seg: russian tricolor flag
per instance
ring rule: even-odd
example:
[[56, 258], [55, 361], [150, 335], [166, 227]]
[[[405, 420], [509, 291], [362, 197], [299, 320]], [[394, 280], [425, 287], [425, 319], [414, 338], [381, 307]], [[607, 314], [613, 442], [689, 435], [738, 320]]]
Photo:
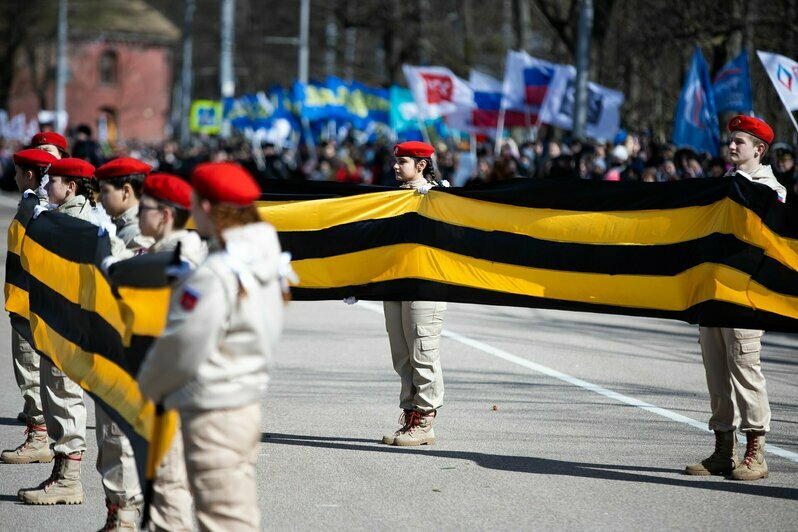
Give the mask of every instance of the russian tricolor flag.
[[[556, 65], [552, 63], [531, 57], [525, 52], [511, 51], [507, 53], [503, 91], [505, 108], [509, 110], [520, 110], [529, 115], [531, 123], [536, 123], [550, 84], [556, 71]], [[514, 125], [509, 122], [505, 119], [505, 123], [509, 126]], [[526, 123], [516, 125], [528, 125]], [[526, 115], [522, 118], [526, 120]]]
[[[474, 91], [474, 101], [475, 107], [472, 111], [472, 122], [474, 127], [483, 128], [496, 128], [498, 124], [503, 94], [502, 89], [503, 85], [501, 81], [481, 72], [472, 70], [469, 79], [469, 84]], [[532, 116], [522, 109], [505, 109], [504, 123], [506, 127], [522, 127], [534, 125], [536, 117]]]

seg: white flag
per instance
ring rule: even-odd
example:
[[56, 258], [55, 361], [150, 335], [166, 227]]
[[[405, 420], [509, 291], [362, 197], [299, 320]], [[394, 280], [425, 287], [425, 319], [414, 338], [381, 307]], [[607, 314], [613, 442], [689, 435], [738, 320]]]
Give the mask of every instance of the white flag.
[[23, 142], [24, 142], [30, 139], [26, 137], [26, 129], [27, 123], [24, 114], [20, 113], [11, 118], [9, 122], [9, 138]]
[[786, 108], [790, 111], [798, 110], [798, 62], [781, 55], [760, 51], [756, 51], [770, 79], [777, 91]]
[[403, 70], [414, 99], [418, 106], [420, 119], [435, 119], [452, 113], [463, 107], [473, 107], [473, 91], [465, 80], [458, 77], [448, 68], [435, 66], [429, 67], [419, 67], [407, 65], [403, 65]]
[[[586, 127], [586, 135], [596, 140], [611, 140], [616, 134], [620, 125], [620, 108], [624, 100], [624, 96], [622, 92], [610, 89], [591, 82], [588, 86], [588, 103]], [[576, 68], [570, 65], [557, 65], [556, 70], [543, 103], [541, 113], [541, 121], [566, 130], [572, 130], [575, 99]]]
[[25, 136], [26, 140], [30, 139], [40, 131], [39, 123], [37, 119], [33, 118], [28, 123], [26, 132]]

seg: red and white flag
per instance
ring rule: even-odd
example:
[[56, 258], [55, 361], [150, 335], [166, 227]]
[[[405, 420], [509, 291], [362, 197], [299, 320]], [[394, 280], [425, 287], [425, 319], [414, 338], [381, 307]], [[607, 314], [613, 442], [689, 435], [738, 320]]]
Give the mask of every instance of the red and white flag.
[[427, 67], [422, 67], [403, 65], [403, 70], [414, 99], [419, 109], [420, 119], [433, 119], [445, 116], [465, 107], [469, 108], [474, 106], [474, 93], [466, 81], [458, 77], [448, 68], [435, 66]]

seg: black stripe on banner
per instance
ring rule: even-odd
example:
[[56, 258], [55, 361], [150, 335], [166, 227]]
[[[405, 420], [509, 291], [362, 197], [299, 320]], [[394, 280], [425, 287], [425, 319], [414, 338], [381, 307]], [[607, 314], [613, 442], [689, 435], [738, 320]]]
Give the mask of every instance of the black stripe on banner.
[[31, 239], [49, 251], [67, 260], [78, 263], [100, 265], [103, 259], [111, 254], [110, 241], [107, 236], [98, 237], [99, 228], [89, 222], [62, 213], [48, 212], [42, 214], [28, 224], [26, 235]]
[[8, 252], [6, 260], [6, 283], [11, 284], [21, 289], [26, 291], [28, 290], [29, 274], [22, 266], [20, 257], [14, 253]]
[[526, 179], [518, 178], [496, 183], [488, 183], [462, 188], [436, 189], [458, 196], [496, 203], [531, 208], [540, 208], [589, 212], [665, 209], [709, 205], [728, 196], [732, 178], [696, 179], [673, 182], [649, 183], [621, 181], [616, 182], [585, 180], [541, 179]]
[[21, 223], [25, 228], [32, 217], [34, 209], [39, 203], [38, 197], [34, 194], [30, 194], [26, 197], [21, 198], [14, 219]]
[[798, 320], [767, 312], [760, 311], [728, 303], [713, 301], [702, 302], [683, 311], [671, 311], [655, 309], [645, 309], [551, 299], [498, 292], [488, 290], [452, 285], [417, 279], [403, 279], [365, 285], [330, 289], [314, 289], [292, 288], [292, 299], [300, 301], [329, 300], [342, 299], [352, 296], [362, 300], [385, 301], [396, 301], [427, 300], [489, 305], [537, 308], [672, 319], [708, 326], [734, 327], [798, 333]]
[[130, 346], [126, 347], [124, 351], [124, 367], [130, 375], [136, 376], [145, 357], [149, 349], [156, 339], [155, 337], [148, 336], [132, 335]]
[[479, 259], [527, 267], [564, 271], [620, 275], [645, 275], [672, 276], [703, 263], [723, 264], [752, 275], [757, 274], [760, 281], [771, 290], [798, 296], [798, 273], [774, 260], [767, 260], [766, 269], [762, 270], [764, 255], [762, 249], [745, 243], [728, 234], [712, 234], [703, 238], [674, 244], [650, 245], [606, 245], [553, 242], [500, 231], [484, 231], [472, 228], [452, 225], [426, 218], [414, 212], [386, 219], [370, 220], [337, 226], [317, 231], [280, 232], [279, 236], [282, 248], [291, 252], [293, 260], [328, 257], [391, 245], [412, 242]]
[[51, 328], [67, 340], [77, 345], [86, 352], [93, 353], [98, 353], [121, 367], [125, 368], [124, 355], [122, 347], [122, 341], [116, 330], [103, 319], [101, 315], [80, 308], [80, 306], [71, 302], [59, 293], [51, 289], [36, 279], [31, 277], [29, 295], [30, 311], [41, 317], [47, 324]]

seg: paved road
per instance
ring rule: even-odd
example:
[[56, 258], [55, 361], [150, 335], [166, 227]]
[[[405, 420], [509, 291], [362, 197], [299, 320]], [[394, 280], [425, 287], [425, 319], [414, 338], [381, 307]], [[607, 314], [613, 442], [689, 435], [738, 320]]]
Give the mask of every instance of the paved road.
[[[259, 461], [259, 505], [266, 530], [361, 530], [425, 528], [435, 530], [564, 530], [717, 529], [752, 525], [761, 530], [795, 530], [798, 508], [798, 337], [774, 333], [765, 336], [763, 361], [773, 408], [773, 431], [768, 440], [771, 478], [752, 483], [682, 475], [683, 466], [710, 453], [714, 439], [706, 430], [708, 404], [695, 327], [670, 321], [525, 309], [450, 305], [442, 347], [447, 401], [436, 422], [437, 446], [412, 449], [392, 448], [377, 443], [383, 433], [393, 430], [398, 416], [398, 380], [392, 369], [379, 303], [362, 302], [350, 307], [340, 302], [291, 303], [285, 332], [264, 410], [263, 439]], [[49, 474], [49, 465], [0, 466], [0, 530], [95, 530], [103, 523], [104, 511], [99, 477], [92, 467], [95, 457], [93, 405], [89, 405], [89, 447], [83, 470], [86, 501], [82, 506], [26, 507], [15, 502], [17, 488], [37, 483]], [[0, 365], [0, 447], [9, 448], [21, 441], [23, 428], [14, 420], [21, 404], [9, 362]], [[10, 345], [8, 322], [0, 319], [0, 346]], [[13, 210], [0, 201], [0, 218], [6, 224]]]

